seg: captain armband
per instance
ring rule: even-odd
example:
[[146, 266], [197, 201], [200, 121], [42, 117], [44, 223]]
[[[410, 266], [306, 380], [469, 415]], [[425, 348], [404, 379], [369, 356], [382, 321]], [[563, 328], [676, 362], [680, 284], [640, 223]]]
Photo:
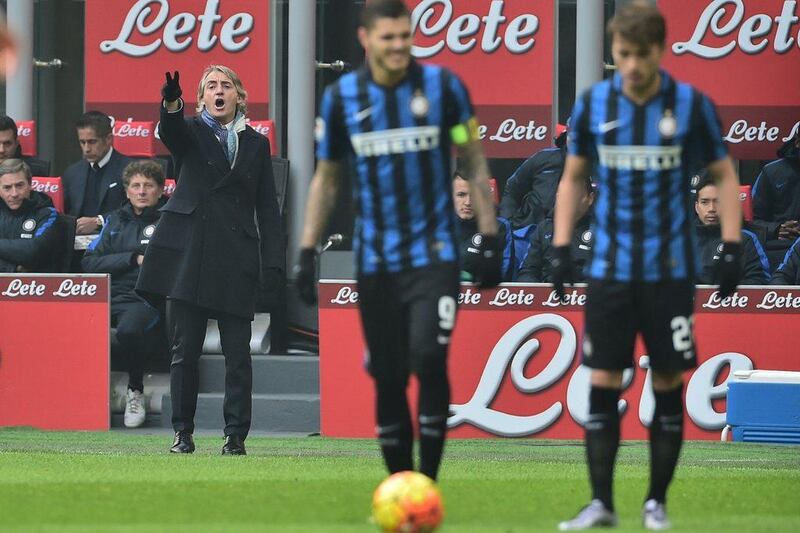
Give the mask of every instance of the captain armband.
[[480, 139], [479, 130], [479, 125], [476, 117], [472, 117], [465, 123], [461, 123], [451, 128], [450, 133], [451, 139], [454, 144], [458, 146], [465, 145]]

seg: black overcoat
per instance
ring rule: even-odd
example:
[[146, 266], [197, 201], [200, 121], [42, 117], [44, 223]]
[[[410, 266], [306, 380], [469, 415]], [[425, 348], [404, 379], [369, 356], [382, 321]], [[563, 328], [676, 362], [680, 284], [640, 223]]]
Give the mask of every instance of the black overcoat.
[[265, 279], [264, 272], [271, 268], [285, 269], [285, 239], [277, 202], [268, 140], [248, 126], [240, 132], [237, 156], [231, 169], [220, 144], [210, 128], [198, 117], [184, 118], [183, 112], [168, 113], [162, 104], [159, 134], [181, 169], [174, 194], [161, 209], [162, 217], [147, 248], [136, 288], [137, 292], [156, 305], [166, 296], [209, 309], [252, 319], [261, 279]]

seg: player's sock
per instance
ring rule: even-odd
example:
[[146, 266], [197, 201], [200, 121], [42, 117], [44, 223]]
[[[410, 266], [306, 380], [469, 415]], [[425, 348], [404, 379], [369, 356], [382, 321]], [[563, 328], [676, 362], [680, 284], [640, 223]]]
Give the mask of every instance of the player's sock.
[[665, 503], [667, 488], [672, 479], [679, 456], [683, 440], [683, 409], [682, 396], [683, 384], [672, 390], [662, 392], [654, 391], [655, 399], [655, 409], [653, 419], [650, 426], [650, 464], [651, 474], [650, 487], [647, 499], [653, 499], [660, 503]]
[[590, 392], [590, 399], [589, 418], [585, 426], [586, 451], [593, 494], [593, 498], [602, 501], [609, 511], [614, 511], [612, 489], [614, 464], [619, 444], [620, 434], [620, 423], [617, 405], [621, 390], [592, 386]]
[[420, 472], [436, 481], [443, 452], [447, 428], [447, 421], [450, 397], [450, 388], [445, 370], [432, 375], [418, 376], [420, 384], [419, 401], [419, 436]]
[[378, 383], [377, 388], [377, 435], [387, 469], [392, 473], [409, 470], [413, 470], [413, 432], [405, 387], [398, 384]]

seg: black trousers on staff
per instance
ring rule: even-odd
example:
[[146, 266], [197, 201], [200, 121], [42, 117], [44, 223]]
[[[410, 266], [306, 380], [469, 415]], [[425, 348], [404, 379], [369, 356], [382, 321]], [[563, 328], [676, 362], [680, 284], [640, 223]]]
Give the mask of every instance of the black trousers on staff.
[[[199, 378], [199, 361], [211, 310], [178, 300], [168, 298], [166, 312], [171, 354], [170, 381], [172, 405], [172, 424], [175, 431], [194, 432], [194, 418], [197, 402]], [[226, 368], [223, 410], [225, 425], [224, 434], [246, 438], [250, 428], [252, 405], [252, 370], [249, 343], [251, 335], [251, 321], [245, 318], [218, 312], [214, 312], [218, 322]]]

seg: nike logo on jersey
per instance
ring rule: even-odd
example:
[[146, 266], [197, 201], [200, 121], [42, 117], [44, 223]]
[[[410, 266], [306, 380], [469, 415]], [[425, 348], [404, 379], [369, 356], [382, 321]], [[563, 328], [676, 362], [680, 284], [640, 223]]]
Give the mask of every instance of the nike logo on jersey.
[[604, 134], [617, 128], [622, 122], [618, 119], [616, 120], [600, 123], [598, 127], [599, 132]]
[[353, 116], [356, 122], [360, 122], [367, 118], [372, 114], [373, 110], [373, 106], [371, 106], [366, 108], [355, 113]]

